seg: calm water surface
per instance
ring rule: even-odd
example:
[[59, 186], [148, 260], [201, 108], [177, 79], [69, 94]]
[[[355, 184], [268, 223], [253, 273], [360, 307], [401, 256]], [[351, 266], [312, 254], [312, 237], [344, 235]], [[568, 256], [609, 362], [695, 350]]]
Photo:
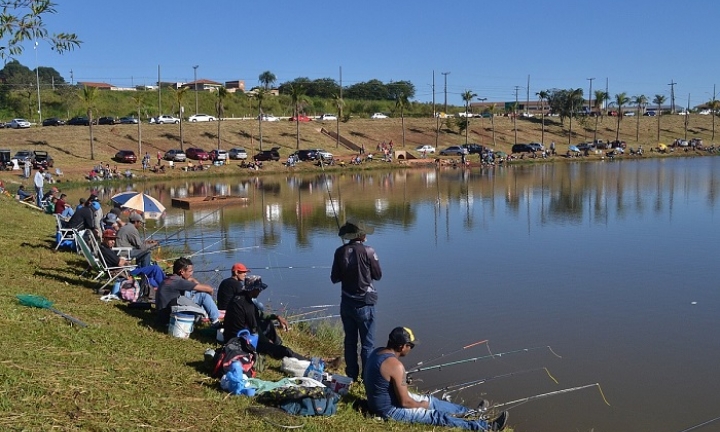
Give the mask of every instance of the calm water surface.
[[[432, 390], [449, 384], [546, 367], [559, 384], [555, 384], [542, 370], [491, 381], [456, 394], [455, 398], [474, 405], [482, 396], [496, 403], [599, 382], [611, 406], [606, 405], [597, 387], [536, 400], [511, 409], [511, 422], [517, 431], [679, 431], [720, 415], [716, 402], [720, 378], [716, 371], [720, 356], [716, 335], [720, 297], [716, 282], [720, 179], [720, 158], [679, 159], [566, 164], [465, 171], [449, 169], [334, 175], [307, 177], [283, 176], [167, 184], [147, 189], [169, 206], [167, 217], [159, 224], [154, 237], [199, 254], [194, 259], [200, 277], [217, 285], [234, 261], [242, 261], [271, 286], [260, 298], [273, 306], [296, 310], [313, 305], [339, 304], [339, 287], [328, 281], [333, 250], [340, 245], [334, 212], [342, 222], [350, 214], [377, 226], [367, 243], [377, 248], [385, 275], [380, 283], [378, 345], [383, 344], [390, 329], [399, 325], [412, 327], [422, 343], [404, 360], [407, 368], [480, 340], [490, 341], [442, 359], [449, 361], [526, 348], [550, 346], [560, 359], [546, 348], [415, 374], [420, 389]], [[170, 208], [170, 198], [220, 193], [249, 196], [249, 205], [188, 212]], [[326, 313], [338, 313], [335, 306]]]

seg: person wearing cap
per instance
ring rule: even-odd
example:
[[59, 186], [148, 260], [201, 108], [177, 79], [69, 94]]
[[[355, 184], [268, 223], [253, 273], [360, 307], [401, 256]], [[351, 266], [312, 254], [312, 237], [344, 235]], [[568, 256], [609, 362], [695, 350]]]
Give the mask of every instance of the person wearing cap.
[[399, 422], [461, 428], [466, 430], [499, 431], [505, 429], [509, 412], [505, 411], [492, 421], [471, 418], [482, 414], [483, 406], [476, 410], [442, 400], [430, 395], [419, 395], [408, 391], [406, 372], [403, 364], [399, 359], [408, 355], [418, 342], [411, 329], [404, 327], [396, 327], [390, 333], [385, 347], [375, 349], [369, 357], [364, 372], [364, 383], [369, 408], [371, 412], [388, 420], [394, 420]]
[[188, 258], [182, 257], [175, 260], [173, 264], [173, 274], [167, 278], [160, 286], [157, 291], [156, 296], [157, 321], [159, 325], [168, 325], [171, 313], [171, 307], [177, 303], [177, 299], [182, 296], [188, 297], [196, 304], [202, 307], [207, 314], [213, 326], [218, 326], [220, 313], [212, 297], [214, 290], [210, 285], [202, 284], [194, 277], [194, 269], [192, 261]]
[[[91, 201], [86, 201], [83, 206], [76, 210], [72, 217], [67, 221], [67, 227], [75, 229], [79, 231], [88, 230], [96, 231], [94, 220], [93, 212], [91, 208]], [[100, 232], [96, 232], [96, 237], [99, 237]]]
[[34, 176], [33, 181], [34, 183], [37, 202], [37, 206], [42, 208], [41, 198], [45, 195], [43, 194], [44, 178], [44, 170], [41, 166]]
[[117, 243], [119, 247], [131, 247], [131, 258], [136, 259], [137, 266], [144, 267], [149, 266], [151, 261], [151, 249], [158, 244], [156, 240], [147, 240], [143, 241], [139, 233], [138, 228], [144, 224], [144, 219], [140, 214], [134, 213], [129, 216], [129, 222], [119, 229], [117, 235]]
[[100, 233], [104, 230], [102, 221], [104, 217], [104, 214], [97, 195], [96, 196], [93, 192], [88, 199], [91, 205], [91, 210], [92, 208], [95, 227], [98, 233]]
[[243, 292], [245, 279], [249, 271], [243, 263], [235, 263], [231, 269], [231, 276], [223, 280], [218, 287], [217, 294], [217, 305], [220, 310], [226, 310], [230, 302], [235, 296], [239, 295]]
[[[108, 267], [121, 267], [131, 265], [130, 261], [118, 255], [116, 251], [112, 249], [115, 245], [117, 236], [115, 231], [111, 229], [105, 229], [102, 234], [102, 240], [100, 244], [100, 252], [104, 260]], [[164, 271], [157, 265], [152, 265], [145, 267], [137, 267], [129, 273], [134, 276], [145, 273], [151, 286], [157, 289], [162, 284], [166, 278]]]
[[279, 320], [286, 329], [287, 325], [284, 319], [276, 315], [264, 316], [254, 301], [267, 286], [259, 276], [250, 276], [245, 279], [241, 292], [228, 303], [224, 319], [224, 333], [226, 341], [237, 335], [239, 331], [246, 329], [251, 333], [258, 334], [257, 353], [266, 354], [276, 359], [281, 359], [285, 357], [291, 357], [302, 360], [310, 359], [297, 353], [283, 345], [276, 333], [274, 325], [264, 329], [262, 321]]
[[109, 213], [103, 218], [102, 225], [104, 230], [111, 229], [116, 232], [118, 231], [120, 227], [117, 223], [118, 219], [117, 220], [117, 215], [113, 213]]
[[330, 276], [332, 283], [341, 283], [341, 296], [340, 313], [345, 335], [344, 340], [344, 352], [346, 367], [345, 372], [347, 376], [355, 380], [362, 374], [358, 361], [357, 350], [358, 338], [361, 345], [361, 351], [360, 355], [364, 366], [370, 353], [374, 347], [375, 317], [375, 305], [377, 301], [377, 292], [373, 285], [373, 281], [381, 280], [382, 272], [377, 254], [373, 248], [364, 244], [367, 234], [374, 233], [374, 228], [366, 226], [365, 222], [349, 219], [340, 229], [338, 235], [349, 242], [338, 248], [335, 252]]

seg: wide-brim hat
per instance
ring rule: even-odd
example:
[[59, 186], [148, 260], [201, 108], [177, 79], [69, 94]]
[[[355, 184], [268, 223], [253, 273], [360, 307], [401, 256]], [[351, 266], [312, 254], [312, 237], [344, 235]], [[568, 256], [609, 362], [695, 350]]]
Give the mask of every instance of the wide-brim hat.
[[342, 239], [347, 240], [353, 240], [360, 237], [374, 233], [374, 227], [369, 226], [362, 220], [357, 220], [353, 218], [348, 218], [345, 223], [340, 229], [338, 234]]
[[256, 275], [251, 276], [246, 276], [244, 284], [243, 291], [250, 292], [255, 290], [259, 290], [261, 292], [269, 286], [267, 284], [263, 283], [261, 277]]

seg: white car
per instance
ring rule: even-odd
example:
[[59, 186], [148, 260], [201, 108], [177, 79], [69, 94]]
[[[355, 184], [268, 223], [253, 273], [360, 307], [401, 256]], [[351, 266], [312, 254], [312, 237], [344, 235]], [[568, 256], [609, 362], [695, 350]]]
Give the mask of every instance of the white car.
[[637, 114], [633, 111], [628, 111], [623, 114], [624, 117], [633, 117]]
[[247, 159], [248, 156], [246, 150], [243, 148], [232, 148], [228, 151], [228, 155], [230, 159], [234, 159], [243, 160]]
[[427, 153], [434, 154], [436, 150], [432, 145], [423, 145], [416, 147], [416, 149], [415, 150], [422, 153], [423, 152]]
[[217, 119], [216, 118], [210, 115], [204, 114], [197, 114], [190, 116], [187, 121], [194, 122], [209, 122], [214, 121]]
[[473, 114], [468, 112], [461, 112], [457, 114], [457, 117], [463, 117], [472, 118], [473, 116]]
[[31, 123], [24, 119], [20, 118], [16, 118], [9, 122], [7, 127], [14, 128], [14, 129], [23, 128], [29, 128], [31, 125]]
[[324, 160], [328, 161], [333, 159], [333, 154], [324, 150], [322, 150], [318, 149], [317, 152], [318, 155]]
[[174, 117], [170, 115], [159, 115], [155, 120], [156, 125], [157, 124], [176, 124], [180, 123], [180, 119]]
[[320, 120], [324, 121], [328, 121], [330, 120], [335, 121], [337, 120], [337, 116], [333, 114], [324, 114], [320, 116]]
[[387, 119], [388, 117], [388, 116], [382, 113], [375, 113], [370, 117], [373, 119]]
[[262, 121], [273, 122], [279, 121], [279, 118], [276, 117], [271, 114], [262, 114], [258, 116], [258, 119]]
[[713, 112], [709, 109], [704, 109], [700, 111], [699, 110], [698, 114], [703, 115], [709, 115]]

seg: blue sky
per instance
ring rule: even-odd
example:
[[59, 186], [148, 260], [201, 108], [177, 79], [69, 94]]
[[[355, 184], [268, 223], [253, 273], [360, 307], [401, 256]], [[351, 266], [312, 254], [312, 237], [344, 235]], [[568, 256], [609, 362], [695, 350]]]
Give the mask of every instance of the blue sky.
[[[720, 2], [709, 0], [672, 1], [666, 0], [545, 0], [484, 1], [478, 0], [432, 1], [273, 1], [216, 0], [203, 2], [186, 0], [156, 1], [124, 0], [120, 2], [90, 0], [56, 0], [58, 13], [44, 19], [51, 32], [75, 32], [84, 43], [80, 49], [59, 56], [42, 42], [37, 50], [38, 64], [54, 68], [69, 82], [71, 69], [75, 81], [100, 81], [122, 86], [156, 83], [159, 65], [163, 81], [193, 81], [193, 66], [198, 64], [197, 77], [221, 82], [242, 79], [248, 88], [258, 84], [258, 75], [267, 69], [275, 74], [279, 83], [299, 77], [337, 79], [342, 66], [343, 86], [376, 78], [382, 81], [409, 80], [416, 86], [416, 100], [431, 102], [433, 69], [435, 73], [435, 96], [437, 103], [444, 103], [443, 72], [447, 72], [448, 103], [462, 105], [460, 94], [467, 89], [491, 101], [514, 100], [515, 86], [519, 86], [519, 100], [525, 100], [530, 76], [530, 99], [539, 91], [554, 88], [583, 88], [587, 97], [589, 78], [595, 78], [592, 90], [605, 89], [607, 79], [610, 96], [625, 91], [630, 97], [644, 93], [651, 101], [656, 94], [670, 95], [670, 82], [674, 80], [677, 105], [697, 105], [712, 99], [713, 85], [720, 82], [714, 31], [720, 10]], [[33, 70], [36, 56], [30, 42], [19, 61]]]

